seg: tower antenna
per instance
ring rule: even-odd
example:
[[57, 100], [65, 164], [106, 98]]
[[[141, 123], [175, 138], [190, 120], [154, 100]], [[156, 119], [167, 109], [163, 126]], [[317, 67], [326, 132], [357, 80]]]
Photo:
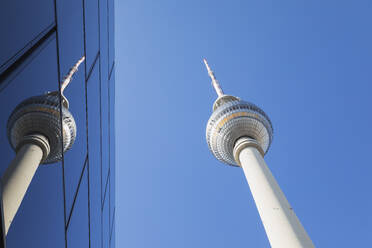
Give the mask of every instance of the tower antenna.
[[77, 71], [80, 64], [85, 60], [85, 56], [82, 56], [77, 62], [70, 70], [68, 74], [66, 75], [61, 85], [61, 93], [63, 96], [63, 92], [66, 87], [67, 87], [71, 80], [73, 75]]
[[206, 67], [208, 71], [208, 73], [212, 81], [212, 84], [219, 98], [220, 97], [224, 95], [224, 94], [213, 72], [209, 66], [209, 65], [206, 59], [204, 58], [203, 60]]
[[61, 91], [62, 102], [67, 109], [69, 108], [69, 103], [67, 98], [65, 97], [64, 92], [65, 88], [68, 86], [72, 79], [72, 77], [78, 69], [78, 68], [83, 61], [85, 60], [85, 56], [82, 56], [77, 62], [69, 71], [67, 75], [66, 75], [61, 83], [61, 88], [60, 93]]

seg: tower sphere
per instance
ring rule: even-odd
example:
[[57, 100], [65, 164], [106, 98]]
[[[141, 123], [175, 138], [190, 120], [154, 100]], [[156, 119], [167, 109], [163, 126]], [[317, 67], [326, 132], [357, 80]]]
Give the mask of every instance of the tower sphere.
[[32, 134], [42, 134], [48, 139], [50, 148], [49, 156], [42, 163], [53, 163], [59, 161], [62, 157], [62, 145], [63, 147], [63, 152], [71, 148], [76, 138], [76, 126], [74, 118], [68, 109], [68, 103], [64, 100], [62, 100], [62, 127], [60, 124], [61, 119], [60, 112], [60, 102], [58, 92], [52, 92], [44, 95], [30, 97], [19, 104], [13, 111], [8, 119], [7, 128], [7, 133], [8, 139], [13, 149], [17, 150], [25, 136]]
[[246, 137], [252, 138], [259, 144], [262, 155], [266, 154], [271, 144], [273, 136], [273, 128], [270, 120], [263, 110], [251, 103], [243, 101], [236, 97], [228, 95], [221, 95], [215, 102], [213, 106], [213, 112], [207, 123], [206, 132], [206, 138], [209, 148], [215, 157], [219, 160], [230, 165], [238, 166], [234, 159], [233, 150], [236, 142], [239, 138]]

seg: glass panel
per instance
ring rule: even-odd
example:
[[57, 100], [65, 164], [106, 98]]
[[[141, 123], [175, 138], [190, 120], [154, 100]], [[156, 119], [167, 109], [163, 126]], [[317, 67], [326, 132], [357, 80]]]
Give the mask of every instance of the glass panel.
[[85, 24], [86, 46], [86, 62], [88, 71], [91, 68], [99, 49], [99, 35], [98, 31], [99, 27], [98, 26], [98, 0], [84, 0], [85, 8]]
[[100, 21], [100, 44], [101, 64], [101, 79], [103, 79], [107, 80], [108, 78], [109, 65], [108, 58], [108, 12], [107, 8], [108, 0], [99, 0]]
[[116, 167], [115, 160], [115, 143], [116, 145], [115, 136], [115, 103], [115, 78], [114, 71], [110, 80], [110, 89], [109, 87], [110, 96], [109, 101], [110, 99], [110, 206], [111, 220], [114, 220], [115, 198], [115, 184], [116, 170], [115, 165]]
[[91, 248], [101, 248], [102, 239], [101, 214], [101, 168], [100, 127], [100, 91], [99, 68], [99, 61], [97, 61], [94, 67], [91, 75], [87, 83], [87, 97], [88, 125], [89, 169], [90, 197], [90, 213], [91, 235]]
[[102, 202], [105, 197], [104, 191], [105, 192], [108, 181], [109, 161], [109, 104], [108, 99], [109, 95], [108, 86], [108, 33], [107, 24], [108, 26], [107, 17], [107, 4], [108, 4], [107, 0], [99, 0], [100, 22], [100, 56], [101, 62], [100, 66], [101, 70], [101, 122], [102, 126], [101, 127], [102, 141], [101, 145], [102, 149], [102, 189], [103, 194]]
[[53, 164], [43, 165], [39, 167], [31, 183], [20, 207], [7, 235], [7, 247], [51, 247], [64, 248], [65, 244], [63, 196], [62, 175], [61, 162]]
[[[62, 178], [62, 171], [61, 162], [44, 165], [39, 166], [17, 213], [9, 230], [7, 237], [7, 243], [8, 247], [65, 247], [63, 187]], [[22, 101], [32, 96], [40, 95], [48, 91], [54, 91], [58, 90], [58, 79], [56, 49], [56, 42], [54, 34], [52, 37], [45, 41], [41, 47], [33, 53], [29, 59], [26, 59], [20, 69], [15, 71], [7, 83], [7, 87], [3, 88], [0, 92], [0, 106], [2, 106], [0, 117], [0, 148], [2, 152], [1, 172], [2, 174], [15, 155], [10, 146], [6, 134], [7, 119], [15, 107]]]
[[107, 14], [108, 10], [107, 7], [108, 3], [107, 0], [100, 0], [100, 37], [101, 69], [101, 111], [102, 133], [102, 172], [103, 192], [105, 192], [105, 187], [107, 183], [107, 179], [109, 166], [109, 126], [108, 124], [109, 120], [108, 91], [108, 31], [107, 27], [108, 23], [107, 20], [108, 16]]
[[67, 243], [69, 248], [76, 248], [89, 247], [89, 235], [88, 212], [88, 190], [87, 175], [87, 171], [85, 168], [80, 186], [78, 190], [78, 194], [76, 199], [67, 231]]
[[[85, 63], [82, 63], [71, 82], [66, 89], [64, 93], [70, 104], [70, 111], [75, 119], [77, 130], [75, 142], [71, 149], [64, 154], [65, 182], [66, 204], [66, 216], [69, 216], [70, 211], [73, 199], [87, 154], [86, 131], [86, 117], [85, 94]], [[66, 0], [57, 0], [57, 7], [59, 43], [61, 80], [84, 53], [83, 26], [83, 20], [82, 1]]]
[[103, 192], [105, 192], [105, 188], [107, 183], [109, 167], [109, 112], [109, 95], [108, 80], [103, 78], [101, 78], [101, 122], [102, 128], [101, 126], [102, 138], [102, 172]]
[[109, 68], [111, 69], [113, 65], [115, 58], [115, 49], [114, 44], [115, 46], [114, 37], [114, 0], [108, 0], [108, 8], [109, 6], [108, 13], [108, 28], [109, 36], [108, 40], [109, 44], [108, 43], [109, 53]]
[[2, 49], [0, 49], [0, 73], [20, 56], [47, 32], [54, 24], [54, 0], [35, 0], [31, 1], [27, 0], [18, 0], [16, 1], [0, 1], [0, 32], [2, 35], [0, 41], [0, 45]]
[[[57, 9], [59, 41], [60, 57], [61, 74], [64, 75], [68, 72], [72, 65], [74, 65], [78, 59], [84, 55], [83, 18], [83, 10], [82, 1], [68, 0], [57, 0]], [[83, 65], [80, 70], [85, 67]]]
[[115, 248], [116, 244], [115, 229], [115, 225], [114, 223], [113, 228], [111, 232], [110, 243], [110, 248]]
[[103, 248], [108, 248], [110, 244], [109, 243], [109, 237], [110, 233], [109, 222], [109, 201], [108, 197], [107, 197], [104, 203], [103, 210], [103, 220], [102, 224], [103, 232]]

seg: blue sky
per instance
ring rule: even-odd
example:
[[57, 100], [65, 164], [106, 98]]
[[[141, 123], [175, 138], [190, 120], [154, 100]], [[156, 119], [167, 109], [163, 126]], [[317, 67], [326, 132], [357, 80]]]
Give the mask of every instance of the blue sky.
[[237, 1], [204, 1], [196, 0], [180, 1], [162, 0], [156, 1], [116, 1], [116, 85], [117, 193], [116, 231], [117, 247], [153, 248], [176, 247], [270, 247], [242, 170], [227, 166], [216, 160], [209, 151], [205, 139], [205, 127], [216, 97], [202, 61], [206, 57], [226, 93], [238, 96], [261, 107], [271, 118], [274, 129], [274, 141], [265, 159], [302, 223], [317, 247], [367, 247], [372, 241], [371, 159], [372, 137], [371, 97], [372, 37], [370, 30], [372, 1]]

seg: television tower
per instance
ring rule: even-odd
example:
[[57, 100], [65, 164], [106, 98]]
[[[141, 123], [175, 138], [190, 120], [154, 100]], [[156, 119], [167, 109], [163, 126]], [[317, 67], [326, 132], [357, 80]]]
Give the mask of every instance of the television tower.
[[[30, 184], [40, 164], [47, 164], [54, 163], [62, 159], [62, 154], [71, 148], [76, 138], [76, 126], [74, 118], [69, 109], [69, 103], [63, 92], [70, 82], [74, 74], [78, 69], [79, 65], [86, 59], [83, 55], [70, 70], [62, 82], [60, 91], [49, 92], [45, 94], [31, 97], [26, 99], [16, 106], [8, 119], [7, 128], [7, 135], [12, 148], [16, 151], [16, 155], [1, 177], [3, 214], [5, 234], [6, 235], [27, 191]], [[58, 95], [61, 94], [61, 99]]]
[[273, 128], [270, 120], [263, 110], [251, 103], [241, 100], [237, 97], [224, 94], [213, 72], [210, 68], [206, 60], [203, 59], [212, 80], [212, 84], [218, 96], [217, 100], [213, 103], [213, 112], [207, 124], [206, 131], [206, 139], [210, 150], [217, 159], [232, 166], [242, 167], [270, 243], [271, 247], [276, 248], [310, 248], [314, 246], [306, 232], [269, 169], [263, 158], [267, 152], [271, 144], [273, 136]]

